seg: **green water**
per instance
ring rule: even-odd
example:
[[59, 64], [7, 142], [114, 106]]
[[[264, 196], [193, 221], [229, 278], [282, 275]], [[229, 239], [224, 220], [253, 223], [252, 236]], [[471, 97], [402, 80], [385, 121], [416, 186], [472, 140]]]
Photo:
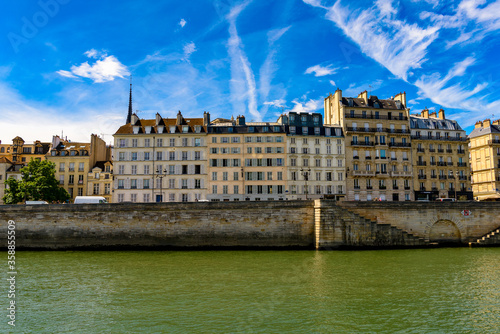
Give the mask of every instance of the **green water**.
[[[1, 332], [18, 333], [500, 333], [500, 248], [480, 249], [456, 248], [452, 249], [370, 251], [216, 251], [184, 252], [17, 252], [17, 314], [15, 331], [7, 325], [6, 296], [3, 292]], [[2, 290], [8, 290], [3, 278]]]

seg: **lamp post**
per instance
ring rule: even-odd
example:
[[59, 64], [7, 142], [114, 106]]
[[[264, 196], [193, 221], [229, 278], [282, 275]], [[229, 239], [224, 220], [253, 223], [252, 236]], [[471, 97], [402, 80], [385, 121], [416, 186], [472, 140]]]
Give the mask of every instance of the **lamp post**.
[[308, 188], [307, 183], [310, 171], [311, 171], [309, 167], [306, 171], [306, 169], [301, 168], [300, 170], [304, 178], [305, 182], [305, 198], [307, 201], [308, 197]]
[[162, 170], [160, 167], [156, 172], [157, 172], [156, 178], [160, 179], [160, 202], [163, 202], [162, 183], [162, 179], [167, 175], [167, 171], [166, 169]]
[[459, 172], [457, 169], [456, 173], [455, 186], [455, 201], [459, 200], [457, 198], [457, 180], [459, 177]]

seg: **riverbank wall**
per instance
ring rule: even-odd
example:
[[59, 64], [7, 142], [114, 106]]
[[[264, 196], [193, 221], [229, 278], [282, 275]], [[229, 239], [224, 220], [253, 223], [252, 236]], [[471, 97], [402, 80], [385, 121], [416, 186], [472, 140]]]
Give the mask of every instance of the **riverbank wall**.
[[[442, 203], [337, 202], [328, 200], [309, 201], [215, 202], [180, 203], [127, 203], [105, 204], [39, 205], [12, 205], [0, 206], [0, 247], [7, 248], [8, 221], [15, 221], [16, 249], [40, 249], [53, 250], [76, 249], [339, 249], [346, 248], [363, 249], [425, 247], [440, 244], [468, 245], [500, 227], [500, 203], [478, 203], [474, 202]], [[489, 245], [499, 244], [494, 242], [489, 239]]]

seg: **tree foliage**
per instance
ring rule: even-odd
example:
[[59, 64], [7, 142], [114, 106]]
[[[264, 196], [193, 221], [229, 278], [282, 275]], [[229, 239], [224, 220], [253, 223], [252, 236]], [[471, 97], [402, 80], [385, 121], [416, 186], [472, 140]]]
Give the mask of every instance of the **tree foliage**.
[[5, 181], [7, 186], [3, 200], [5, 204], [16, 204], [28, 200], [43, 200], [49, 202], [62, 202], [67, 200], [71, 197], [66, 190], [58, 185], [60, 184], [55, 177], [55, 164], [49, 161], [43, 161], [31, 160], [28, 164], [20, 170], [21, 174], [21, 180], [10, 178]]

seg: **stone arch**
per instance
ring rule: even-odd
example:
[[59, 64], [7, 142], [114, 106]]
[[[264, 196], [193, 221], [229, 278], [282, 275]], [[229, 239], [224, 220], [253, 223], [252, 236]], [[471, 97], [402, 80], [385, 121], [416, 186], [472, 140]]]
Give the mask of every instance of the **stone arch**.
[[428, 230], [428, 238], [429, 242], [433, 243], [448, 244], [456, 244], [461, 243], [461, 232], [459, 226], [454, 222], [450, 220], [446, 219], [440, 219], [430, 226]]

